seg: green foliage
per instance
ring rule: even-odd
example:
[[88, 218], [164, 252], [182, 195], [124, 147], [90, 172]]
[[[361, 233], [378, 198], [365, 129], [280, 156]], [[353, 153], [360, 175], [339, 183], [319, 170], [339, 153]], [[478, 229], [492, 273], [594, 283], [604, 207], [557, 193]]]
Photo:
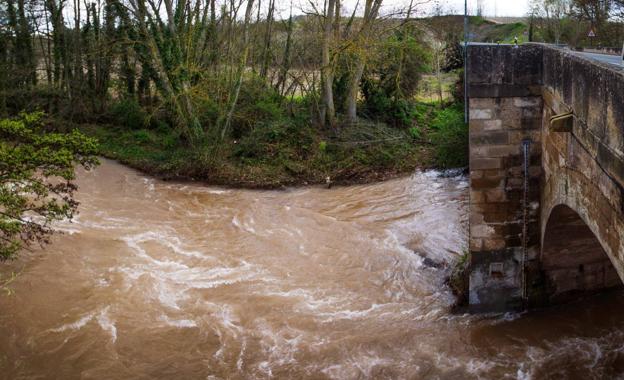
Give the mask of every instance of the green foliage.
[[149, 123], [149, 119], [147, 114], [140, 105], [135, 98], [123, 98], [111, 105], [110, 113], [115, 123], [130, 129], [138, 129], [146, 127]]
[[363, 113], [370, 118], [379, 120], [398, 127], [403, 127], [411, 125], [415, 116], [416, 111], [414, 102], [408, 99], [389, 97], [387, 93], [377, 86], [371, 81], [366, 80], [363, 85], [363, 91], [365, 95], [365, 101]]
[[454, 102], [463, 104], [464, 102], [465, 89], [464, 86], [464, 71], [465, 70], [461, 69], [456, 71], [457, 79], [451, 90], [451, 95]]
[[22, 114], [16, 119], [0, 119], [0, 259], [6, 259], [15, 255], [23, 245], [35, 242], [46, 243], [48, 236], [52, 233], [51, 222], [72, 217], [78, 205], [73, 196], [76, 187], [74, 183], [76, 164], [88, 168], [97, 164], [97, 145], [95, 140], [87, 137], [75, 130], [66, 134], [47, 132], [41, 120], [43, 115], [40, 113]]
[[468, 302], [469, 280], [471, 255], [469, 251], [464, 251], [453, 266], [451, 273], [447, 282], [449, 286], [457, 298], [455, 305], [456, 308], [466, 306]]
[[256, 76], [250, 76], [244, 80], [242, 85], [237, 108], [236, 108], [232, 122], [232, 137], [239, 138], [247, 134], [257, 126], [264, 123], [278, 121], [284, 118], [284, 110], [281, 103], [282, 99], [279, 94], [262, 79]]
[[292, 121], [277, 121], [257, 125], [249, 134], [241, 138], [234, 149], [234, 155], [239, 158], [259, 160], [264, 162], [276, 159], [294, 159], [309, 150], [312, 145], [312, 141], [309, 126], [302, 126], [298, 125]]
[[431, 59], [431, 55], [419, 38], [408, 30], [404, 30], [396, 33], [382, 43], [379, 56], [371, 65], [367, 77], [368, 86], [378, 89], [387, 97], [393, 99], [412, 99], [416, 92], [421, 75], [428, 70]]
[[460, 103], [455, 105], [445, 108], [437, 112], [431, 123], [431, 138], [436, 150], [436, 161], [437, 165], [444, 168], [459, 167], [464, 167], [468, 165], [468, 150], [469, 146], [468, 133], [468, 126], [464, 121], [463, 107]]
[[419, 38], [408, 30], [403, 30], [396, 33], [383, 42], [380, 55], [370, 66], [369, 71], [362, 78], [362, 90], [364, 97], [364, 114], [373, 119], [380, 120], [395, 126], [410, 126], [415, 116], [414, 99], [422, 73], [429, 69], [428, 64], [430, 60], [430, 55]]
[[408, 129], [408, 131], [409, 135], [415, 140], [419, 140], [422, 136], [422, 134], [419, 128], [417, 127], [412, 127]]
[[320, 141], [319, 144], [319, 151], [322, 152], [326, 152], [327, 148], [327, 142], [325, 141]]
[[526, 24], [519, 22], [514, 23], [506, 24], [496, 24], [491, 26], [487, 31], [483, 33], [481, 40], [489, 42], [508, 43], [513, 43], [516, 36], [518, 37], [520, 43], [525, 42], [526, 38], [524, 32], [528, 30], [528, 26]]
[[328, 175], [336, 183], [348, 183], [385, 178], [389, 175], [408, 172], [420, 165], [428, 165], [427, 154], [421, 145], [415, 143], [408, 133], [381, 123], [363, 123], [344, 127], [336, 132], [318, 128], [309, 122], [310, 117], [304, 109], [293, 109], [294, 115], [277, 121], [259, 123], [245, 135], [238, 138], [224, 138], [219, 156], [212, 156], [209, 145], [191, 148], [181, 143], [173, 131], [156, 129], [127, 131], [120, 127], [102, 126], [90, 126], [83, 129], [100, 140], [103, 154], [139, 169], [168, 177], [201, 178], [216, 184], [263, 188], [310, 183], [323, 183]]

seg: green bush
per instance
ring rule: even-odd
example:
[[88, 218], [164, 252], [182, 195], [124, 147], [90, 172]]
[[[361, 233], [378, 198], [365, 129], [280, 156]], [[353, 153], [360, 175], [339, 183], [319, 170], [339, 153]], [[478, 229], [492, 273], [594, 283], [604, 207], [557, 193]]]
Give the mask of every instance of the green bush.
[[325, 152], [327, 151], [327, 143], [326, 141], [323, 141], [319, 142], [319, 151], [324, 153]]
[[415, 140], [417, 140], [421, 138], [422, 136], [420, 129], [417, 127], [412, 127], [408, 129], [408, 131], [409, 135]]
[[412, 125], [416, 117], [417, 110], [415, 106], [415, 102], [406, 99], [389, 97], [387, 93], [371, 81], [366, 80], [363, 84], [363, 92], [365, 96], [365, 100], [363, 112], [369, 118], [381, 121], [396, 127], [408, 127]]
[[408, 30], [400, 30], [382, 42], [379, 55], [370, 65], [362, 80], [362, 92], [364, 96], [364, 112], [369, 118], [382, 121], [397, 127], [407, 127], [411, 126], [416, 115], [414, 99], [422, 73], [427, 70], [430, 59], [429, 52], [423, 48], [423, 44], [418, 33]]
[[250, 76], [244, 80], [232, 121], [232, 137], [239, 138], [250, 133], [258, 125], [281, 120], [284, 118], [284, 110], [282, 104], [280, 95], [262, 79], [255, 76]]
[[468, 126], [464, 121], [463, 105], [459, 104], [455, 104], [437, 112], [431, 123], [431, 139], [436, 151], [436, 164], [441, 167], [445, 168], [456, 167], [464, 167], [468, 165], [468, 149], [469, 145]]
[[141, 107], [136, 99], [132, 98], [123, 98], [112, 104], [110, 111], [113, 121], [119, 125], [131, 129], [140, 129], [149, 125], [149, 118], [147, 113]]

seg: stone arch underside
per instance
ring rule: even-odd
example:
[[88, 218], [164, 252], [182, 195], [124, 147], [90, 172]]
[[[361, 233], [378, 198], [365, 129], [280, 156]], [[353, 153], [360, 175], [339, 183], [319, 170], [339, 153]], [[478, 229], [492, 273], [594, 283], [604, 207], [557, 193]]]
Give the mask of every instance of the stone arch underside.
[[560, 204], [553, 207], [544, 229], [541, 259], [541, 269], [546, 281], [546, 291], [551, 301], [564, 301], [581, 293], [589, 293], [623, 286], [617, 271], [598, 238], [577, 212], [565, 204]]

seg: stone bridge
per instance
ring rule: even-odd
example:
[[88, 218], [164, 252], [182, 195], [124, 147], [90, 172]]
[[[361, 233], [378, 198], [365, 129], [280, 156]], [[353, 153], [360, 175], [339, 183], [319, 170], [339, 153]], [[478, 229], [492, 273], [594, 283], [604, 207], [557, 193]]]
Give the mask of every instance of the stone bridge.
[[621, 285], [624, 278], [624, 69], [590, 60], [575, 52], [547, 45], [525, 44], [520, 46], [500, 45], [469, 45], [468, 50], [468, 67], [470, 134], [470, 239], [471, 263], [469, 301], [471, 310], [478, 312], [511, 310], [565, 301], [586, 294]]

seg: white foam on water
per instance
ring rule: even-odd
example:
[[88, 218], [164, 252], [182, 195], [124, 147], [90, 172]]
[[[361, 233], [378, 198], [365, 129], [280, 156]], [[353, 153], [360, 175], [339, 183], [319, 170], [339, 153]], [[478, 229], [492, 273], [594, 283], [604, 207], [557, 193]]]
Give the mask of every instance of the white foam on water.
[[[173, 244], [154, 232], [150, 231], [141, 234], [122, 237], [121, 240], [125, 242], [129, 248], [139, 254], [139, 256], [147, 260], [147, 261], [160, 267], [172, 267], [180, 269], [188, 268], [188, 266], [177, 261], [165, 260], [165, 261], [153, 258], [139, 245], [146, 242], [153, 241], [170, 248]], [[178, 253], [177, 250], [171, 249], [175, 252]], [[180, 248], [179, 252], [183, 252]]]
[[237, 369], [240, 371], [244, 370], [243, 369], [244, 361], [244, 357], [247, 346], [247, 342], [245, 338], [243, 338], [242, 341], [240, 350], [238, 355], [237, 362]]
[[156, 279], [155, 286], [155, 292], [160, 303], [173, 309], [179, 310], [180, 308], [178, 302], [184, 300], [188, 299], [188, 297], [182, 293], [178, 292], [176, 288], [172, 286], [170, 286], [167, 282], [162, 280], [162, 277], [156, 276], [151, 276]]
[[392, 366], [393, 362], [389, 359], [383, 358], [373, 352], [360, 351], [347, 358], [340, 364], [333, 364], [321, 370], [325, 375], [332, 379], [343, 379], [360, 378], [373, 379], [373, 371], [376, 367], [383, 366]]
[[99, 221], [90, 220], [82, 218], [80, 214], [76, 215], [70, 220], [65, 220], [57, 224], [62, 228], [72, 228], [72, 226], [76, 226], [89, 229], [100, 230], [110, 230], [125, 229], [132, 226], [137, 222], [130, 219], [107, 216], [104, 212], [95, 212], [96, 215], [100, 217]]
[[304, 337], [307, 333], [287, 325], [276, 329], [264, 319], [257, 319], [254, 328], [255, 334], [260, 335], [260, 345], [263, 352], [267, 359], [258, 363], [258, 369], [268, 376], [272, 376], [272, 371], [275, 366], [282, 366], [296, 363], [295, 354], [308, 343]]
[[74, 322], [66, 324], [63, 325], [57, 328], [50, 329], [50, 331], [55, 332], [62, 332], [68, 330], [77, 330], [82, 328], [83, 327], [90, 321], [94, 318], [95, 314], [96, 313], [91, 313], [85, 315], [78, 320]]
[[271, 281], [271, 279], [266, 271], [262, 268], [242, 260], [238, 266], [221, 266], [209, 268], [203, 267], [183, 268], [185, 269], [162, 273], [162, 276], [176, 283], [184, 285], [188, 289], [207, 289], [254, 280], [263, 281]]
[[110, 306], [108, 306], [99, 313], [97, 317], [97, 321], [101, 328], [106, 332], [110, 333], [112, 343], [115, 343], [117, 339], [117, 329], [114, 322], [110, 318], [108, 312]]
[[231, 221], [232, 225], [233, 225], [239, 229], [254, 235], [261, 235], [259, 234], [258, 234], [254, 227], [253, 227], [248, 224], [253, 224], [253, 220], [252, 218], [250, 223], [244, 221], [241, 222], [238, 218], [238, 216], [234, 216]]
[[378, 311], [393, 305], [394, 304], [372, 304], [368, 309], [358, 310], [339, 310], [331, 312], [325, 312], [317, 313], [316, 316], [320, 317], [325, 318], [325, 322], [330, 322], [343, 319], [352, 320], [365, 318], [370, 316]]
[[160, 320], [164, 322], [166, 325], [179, 328], [192, 328], [197, 327], [197, 323], [193, 320], [187, 319], [171, 319], [167, 316], [165, 315], [160, 316]]
[[314, 316], [319, 316], [324, 309], [329, 314], [333, 310], [346, 304], [348, 304], [352, 295], [346, 294], [340, 297], [336, 295], [329, 295], [321, 292], [317, 292], [301, 288], [296, 288], [287, 291], [271, 290], [265, 290], [255, 293], [264, 296], [269, 296], [289, 298], [297, 300], [296, 309], [298, 311], [312, 312]]

